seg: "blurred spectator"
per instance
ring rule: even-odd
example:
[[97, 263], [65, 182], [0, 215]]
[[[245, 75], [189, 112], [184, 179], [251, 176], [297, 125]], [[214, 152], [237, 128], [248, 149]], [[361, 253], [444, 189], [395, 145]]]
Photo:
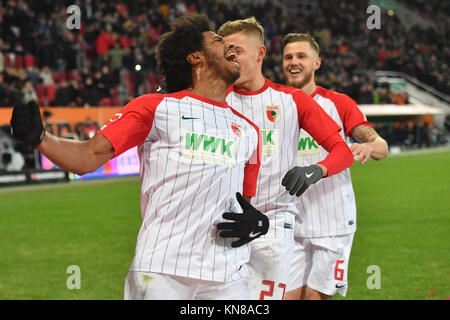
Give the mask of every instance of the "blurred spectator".
[[369, 84], [364, 84], [361, 88], [359, 95], [359, 101], [357, 101], [361, 104], [373, 104], [374, 102], [373, 85]]
[[389, 84], [387, 83], [383, 83], [380, 88], [378, 95], [378, 103], [381, 104], [390, 104], [394, 103], [392, 93], [389, 88]]
[[71, 106], [76, 106], [81, 105], [82, 100], [81, 96], [80, 87], [78, 82], [76, 79], [72, 79], [69, 84], [71, 100], [68, 105]]
[[66, 62], [63, 58], [59, 57], [61, 58], [58, 58], [56, 63], [56, 67], [55, 69], [60, 72], [65, 72], [66, 70]]
[[61, 80], [59, 87], [57, 88], [54, 103], [55, 106], [76, 106], [76, 96], [72, 86], [65, 80], [63, 80], [62, 82]]
[[34, 86], [42, 82], [39, 68], [36, 66], [31, 66], [27, 71], [27, 78]]
[[49, 66], [44, 66], [41, 71], [40, 74], [40, 78], [42, 79], [42, 83], [44, 86], [49, 85], [53, 85], [54, 83], [53, 75], [51, 70]]
[[97, 55], [102, 55], [106, 53], [107, 53], [110, 48], [110, 47], [114, 45], [116, 41], [113, 36], [112, 38], [106, 30], [102, 30], [95, 42], [96, 50]]
[[420, 148], [423, 146], [430, 147], [430, 141], [431, 131], [428, 123], [426, 122], [425, 122], [420, 126], [419, 131], [419, 139], [418, 144]]
[[111, 63], [110, 61], [111, 70], [114, 75], [116, 80], [118, 79], [119, 72], [122, 67], [123, 63], [123, 59], [125, 55], [125, 51], [121, 48], [119, 43], [115, 43], [114, 47], [108, 52], [108, 56], [109, 56]]
[[[24, 81], [21, 69], [25, 69], [24, 56], [31, 56], [33, 61], [28, 60], [28, 78], [35, 86], [38, 82], [35, 75], [37, 70], [33, 65], [43, 69], [41, 75], [43, 85], [54, 84], [59, 85], [59, 80], [71, 80], [73, 70], [79, 71], [82, 87], [90, 76], [103, 97], [111, 97], [112, 89], [121, 81], [128, 90], [120, 90], [122, 103], [127, 101], [130, 95], [145, 94], [146, 75], [157, 77], [155, 53], [160, 35], [169, 30], [169, 21], [186, 12], [202, 12], [207, 14], [216, 28], [227, 20], [255, 16], [265, 28], [267, 52], [263, 66], [265, 75], [275, 82], [285, 82], [280, 68], [282, 56], [281, 40], [288, 32], [303, 32], [312, 34], [320, 44], [323, 63], [317, 74], [317, 83], [324, 87], [349, 94], [358, 103], [408, 103], [408, 97], [400, 93], [393, 94], [384, 88], [376, 90], [376, 80], [372, 72], [379, 70], [400, 71], [412, 76], [444, 93], [450, 92], [448, 35], [449, 31], [448, 16], [450, 2], [413, 0], [406, 3], [409, 9], [419, 11], [422, 17], [433, 22], [435, 28], [422, 29], [416, 26], [408, 30], [396, 15], [389, 16], [383, 9], [381, 19], [384, 26], [379, 30], [369, 30], [366, 25], [368, 1], [350, 1], [332, 0], [311, 2], [308, 10], [288, 9], [285, 2], [267, 1], [211, 1], [197, 0], [166, 2], [159, 0], [146, 1], [138, 0], [125, 1], [120, 0], [76, 1], [83, 13], [81, 30], [70, 31], [64, 26], [67, 15], [62, 1], [0, 1], [0, 73], [5, 65], [4, 81], [9, 87], [17, 78]], [[106, 65], [113, 76], [112, 87], [97, 75]], [[63, 72], [62, 79], [52, 77], [52, 72]], [[154, 90], [154, 83], [149, 90]], [[140, 70], [135, 69], [140, 64]]]
[[8, 89], [3, 80], [3, 76], [0, 72], [0, 107], [4, 107], [9, 106], [8, 91]]
[[37, 103], [38, 99], [36, 92], [33, 85], [31, 81], [26, 81], [23, 86], [22, 91], [23, 103], [27, 104], [32, 101], [33, 101]]
[[107, 85], [106, 81], [105, 83], [105, 79], [102, 75], [102, 72], [98, 71], [97, 70], [94, 74], [93, 82], [100, 96], [100, 99], [104, 97], [108, 96], [109, 92]]
[[105, 53], [105, 54], [100, 55], [97, 57], [96, 68], [98, 70], [102, 69], [105, 66], [110, 66], [111, 64], [109, 53]]
[[88, 77], [84, 86], [81, 92], [83, 106], [98, 106], [100, 101], [102, 97], [101, 94], [95, 85], [93, 79], [90, 77]]
[[410, 121], [405, 123], [401, 120], [395, 123], [385, 122], [380, 123], [373, 121], [372, 123], [374, 127], [388, 143], [390, 147], [398, 147], [401, 149], [411, 149], [424, 148], [446, 144], [449, 142], [445, 132], [434, 127], [424, 120], [419, 126], [416, 118], [413, 123]]
[[54, 69], [56, 60], [55, 47], [56, 43], [52, 34], [51, 33], [50, 29], [46, 28], [48, 29], [44, 29], [43, 33], [38, 37], [39, 41], [39, 46], [37, 51], [39, 60], [41, 65], [49, 66]]
[[101, 69], [101, 81], [104, 85], [104, 97], [108, 97], [112, 95], [112, 90], [115, 85], [114, 79], [112, 73], [110, 72], [110, 68], [106, 65], [104, 65]]
[[2, 73], [3, 72], [5, 68], [4, 57], [3, 53], [0, 49], [0, 73]]

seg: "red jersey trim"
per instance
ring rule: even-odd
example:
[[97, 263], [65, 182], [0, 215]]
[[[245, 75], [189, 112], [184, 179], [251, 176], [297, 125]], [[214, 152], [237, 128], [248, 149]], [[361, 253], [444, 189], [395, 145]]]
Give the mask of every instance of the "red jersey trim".
[[227, 90], [227, 92], [228, 94], [230, 90], [231, 91], [235, 92], [241, 95], [247, 95], [247, 96], [260, 94], [261, 93], [265, 91], [269, 86], [269, 82], [271, 81], [265, 78], [265, 82], [263, 86], [263, 87], [258, 90], [252, 91], [244, 90], [240, 89], [235, 86], [234, 85], [230, 86], [229, 91]]
[[362, 125], [372, 127], [371, 123], [367, 120], [365, 116], [359, 108], [356, 103], [352, 98], [345, 94], [341, 93], [318, 86], [312, 96], [313, 97], [318, 94], [323, 97], [332, 101], [336, 108], [343, 125], [346, 136], [353, 138], [351, 134], [351, 130], [357, 126]]
[[144, 142], [148, 135], [153, 125], [154, 117], [157, 108], [166, 96], [177, 96], [177, 93], [169, 95], [153, 94], [143, 95], [132, 100], [126, 105], [111, 119], [96, 133], [103, 135], [113, 146], [115, 157], [119, 155], [127, 150]]
[[257, 186], [258, 176], [261, 164], [262, 146], [262, 139], [259, 127], [247, 118], [232, 108], [229, 109], [237, 116], [243, 119], [249, 123], [256, 131], [258, 136], [258, 141], [256, 150], [253, 152], [244, 169], [243, 192], [243, 196], [253, 197], [256, 196], [256, 192]]
[[183, 94], [183, 97], [186, 96], [192, 97], [193, 98], [204, 102], [212, 105], [224, 108], [229, 108], [229, 105], [225, 102], [221, 102], [207, 98], [204, 97], [191, 92], [187, 90], [183, 90], [183, 91], [178, 92], [179, 95]]
[[277, 91], [283, 92], [284, 93], [289, 94], [296, 90], [301, 90], [289, 86], [275, 83], [270, 80], [266, 78], [265, 77], [265, 82], [262, 88], [258, 90], [254, 91], [250, 91], [238, 89], [237, 87], [233, 85], [228, 88], [227, 91], [227, 95], [231, 92], [236, 92], [237, 94], [249, 96], [253, 95], [257, 95], [265, 91], [269, 87]]

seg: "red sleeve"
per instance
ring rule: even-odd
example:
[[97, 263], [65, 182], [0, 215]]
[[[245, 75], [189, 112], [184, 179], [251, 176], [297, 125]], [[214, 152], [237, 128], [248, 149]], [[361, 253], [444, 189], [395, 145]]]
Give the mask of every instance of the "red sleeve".
[[150, 131], [153, 125], [154, 115], [157, 107], [164, 97], [164, 95], [156, 94], [149, 94], [134, 99], [126, 105], [112, 118], [103, 125], [97, 133], [103, 135], [112, 145], [114, 149], [114, 156], [117, 156], [129, 149], [144, 142]]
[[262, 139], [259, 127], [247, 118], [235, 110], [230, 108], [233, 113], [247, 121], [256, 131], [258, 136], [257, 148], [253, 152], [251, 156], [247, 162], [244, 169], [243, 192], [243, 196], [252, 197], [256, 196], [257, 182], [261, 163], [262, 147]]
[[327, 177], [331, 176], [344, 170], [349, 167], [353, 164], [353, 155], [351, 151], [339, 133], [334, 133], [327, 138], [321, 145], [323, 148], [329, 152], [328, 156], [323, 160], [319, 162], [327, 168]]
[[352, 137], [351, 132], [352, 129], [359, 125], [372, 126], [365, 116], [359, 108], [354, 100], [345, 94], [336, 93], [330, 98], [335, 105], [343, 124], [346, 136]]
[[330, 176], [339, 172], [349, 167], [353, 164], [353, 155], [349, 148], [339, 133], [341, 129], [337, 124], [317, 103], [317, 102], [301, 90], [298, 90], [292, 93], [297, 106], [300, 129], [301, 127], [310, 134], [329, 154], [323, 161], [319, 162], [327, 168], [328, 172], [327, 176]]
[[299, 126], [309, 133], [320, 145], [331, 135], [342, 130], [339, 126], [317, 103], [314, 99], [301, 90], [296, 90], [291, 93], [297, 106]]

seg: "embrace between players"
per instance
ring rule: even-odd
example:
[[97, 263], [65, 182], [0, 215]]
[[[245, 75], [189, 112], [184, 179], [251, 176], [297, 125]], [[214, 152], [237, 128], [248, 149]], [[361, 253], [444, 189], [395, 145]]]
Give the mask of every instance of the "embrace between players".
[[[140, 205], [143, 222], [138, 235], [134, 258], [125, 281], [124, 299], [328, 299], [337, 292], [345, 296], [347, 285], [348, 262], [356, 225], [356, 207], [349, 169], [354, 160], [364, 163], [370, 158], [383, 159], [388, 153], [387, 144], [373, 129], [352, 99], [347, 96], [316, 86], [313, 73], [320, 67], [319, 47], [311, 36], [303, 34], [289, 34], [284, 38], [283, 71], [289, 86], [275, 84], [262, 75], [262, 65], [266, 50], [264, 46], [264, 28], [253, 18], [227, 22], [214, 34], [206, 15], [188, 14], [171, 22], [171, 31], [161, 36], [158, 48], [158, 67], [164, 78], [163, 93], [149, 94], [133, 99], [88, 141], [77, 141], [60, 138], [45, 132], [37, 103], [15, 106], [11, 121], [13, 137], [35, 147], [61, 168], [80, 174], [93, 171], [112, 158], [133, 147], [138, 146], [141, 183]], [[358, 141], [349, 148], [345, 140], [352, 137]]]

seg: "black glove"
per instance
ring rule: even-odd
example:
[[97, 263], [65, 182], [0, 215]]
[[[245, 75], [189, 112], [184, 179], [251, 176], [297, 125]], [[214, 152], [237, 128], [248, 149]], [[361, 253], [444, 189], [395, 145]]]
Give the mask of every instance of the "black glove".
[[290, 195], [296, 194], [297, 197], [304, 193], [309, 186], [315, 183], [321, 179], [323, 175], [323, 170], [317, 165], [313, 165], [306, 167], [299, 167], [297, 166], [289, 170], [284, 177], [282, 181], [282, 185], [285, 186]]
[[236, 193], [236, 197], [238, 202], [243, 209], [243, 213], [239, 213], [227, 212], [222, 215], [224, 219], [237, 221], [235, 222], [223, 222], [218, 224], [217, 227], [220, 230], [226, 230], [228, 231], [223, 231], [218, 235], [224, 238], [241, 238], [231, 243], [232, 248], [238, 247], [248, 243], [253, 240], [267, 233], [269, 226], [269, 221], [266, 215], [255, 209], [249, 202], [244, 199], [240, 193]]
[[45, 131], [43, 127], [40, 111], [38, 106], [36, 102], [31, 101], [27, 104], [21, 104], [14, 107], [10, 124], [11, 124], [11, 132], [13, 137], [18, 140], [24, 143], [32, 146], [33, 148], [40, 144], [43, 139], [45, 135]]
[[167, 89], [167, 84], [164, 78], [160, 81], [157, 91], [156, 89], [156, 93], [162, 94], [166, 94], [169, 93]]

